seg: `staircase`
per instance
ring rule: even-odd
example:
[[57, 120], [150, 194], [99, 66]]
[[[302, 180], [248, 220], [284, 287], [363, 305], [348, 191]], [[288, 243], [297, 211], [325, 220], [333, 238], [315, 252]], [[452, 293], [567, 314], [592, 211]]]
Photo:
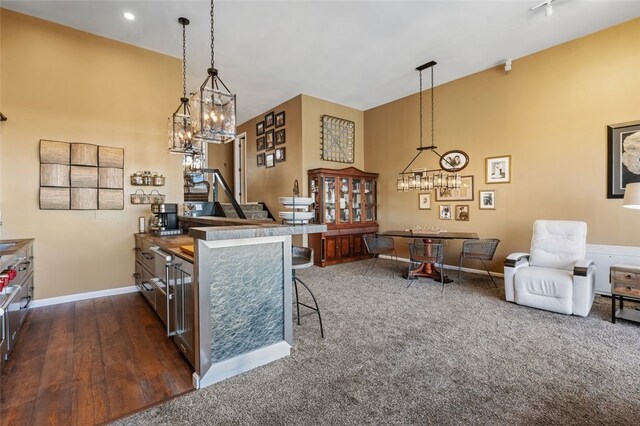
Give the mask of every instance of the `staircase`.
[[[245, 215], [247, 219], [260, 220], [273, 221], [269, 217], [269, 212], [263, 209], [263, 204], [240, 204], [239, 206]], [[228, 203], [218, 203], [220, 206], [225, 217], [234, 218], [239, 218], [232, 204]]]

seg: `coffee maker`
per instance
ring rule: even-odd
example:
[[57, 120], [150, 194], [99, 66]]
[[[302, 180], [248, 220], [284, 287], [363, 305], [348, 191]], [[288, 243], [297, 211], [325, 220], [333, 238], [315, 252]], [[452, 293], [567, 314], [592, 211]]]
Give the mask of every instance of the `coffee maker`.
[[182, 234], [182, 230], [178, 226], [178, 205], [171, 203], [162, 203], [160, 204], [151, 204], [151, 210], [152, 214], [149, 220], [149, 233], [159, 236], [176, 235]]

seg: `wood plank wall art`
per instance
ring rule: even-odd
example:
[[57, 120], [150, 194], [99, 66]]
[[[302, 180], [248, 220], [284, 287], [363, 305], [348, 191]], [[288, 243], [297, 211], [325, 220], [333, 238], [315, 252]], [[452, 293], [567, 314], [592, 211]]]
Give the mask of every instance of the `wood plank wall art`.
[[122, 210], [124, 206], [124, 148], [119, 148], [80, 143], [72, 143], [44, 140], [40, 140], [40, 210]]

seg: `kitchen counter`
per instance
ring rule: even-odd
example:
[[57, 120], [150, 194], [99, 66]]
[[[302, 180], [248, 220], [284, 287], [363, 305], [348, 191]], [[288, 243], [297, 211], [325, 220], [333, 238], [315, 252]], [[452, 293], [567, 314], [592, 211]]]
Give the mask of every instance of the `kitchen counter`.
[[[277, 222], [215, 217], [180, 217], [181, 227], [190, 229], [188, 235], [158, 237], [148, 234], [135, 234], [146, 242], [147, 246], [156, 246], [182, 259], [193, 263], [192, 285], [181, 289], [193, 288], [193, 296], [180, 304], [194, 320], [193, 329], [195, 336], [194, 384], [196, 388], [202, 388], [289, 355], [293, 342], [292, 325], [292, 235], [326, 231], [326, 225], [284, 225]], [[195, 257], [190, 256], [180, 250], [183, 245], [194, 245]]]

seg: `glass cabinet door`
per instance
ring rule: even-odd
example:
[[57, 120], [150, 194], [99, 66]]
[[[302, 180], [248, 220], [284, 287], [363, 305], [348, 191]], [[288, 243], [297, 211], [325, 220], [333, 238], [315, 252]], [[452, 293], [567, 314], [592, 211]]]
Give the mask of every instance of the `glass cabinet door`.
[[346, 223], [350, 222], [350, 213], [349, 182], [349, 178], [340, 178], [340, 197], [339, 201], [340, 213], [340, 223]]
[[375, 182], [372, 180], [365, 180], [365, 222], [375, 221], [375, 200], [374, 196], [375, 192]]
[[361, 189], [362, 183], [360, 179], [352, 179], [352, 198], [353, 220], [354, 223], [362, 222], [362, 198]]
[[318, 178], [311, 178], [310, 181], [310, 196], [313, 198], [314, 220], [315, 223], [322, 223], [322, 218], [320, 214], [320, 201], [319, 185]]
[[324, 180], [324, 212], [325, 220], [324, 220], [327, 224], [336, 222], [336, 207], [335, 203], [336, 197], [335, 190], [336, 190], [335, 186], [336, 180], [332, 177], [325, 177]]

